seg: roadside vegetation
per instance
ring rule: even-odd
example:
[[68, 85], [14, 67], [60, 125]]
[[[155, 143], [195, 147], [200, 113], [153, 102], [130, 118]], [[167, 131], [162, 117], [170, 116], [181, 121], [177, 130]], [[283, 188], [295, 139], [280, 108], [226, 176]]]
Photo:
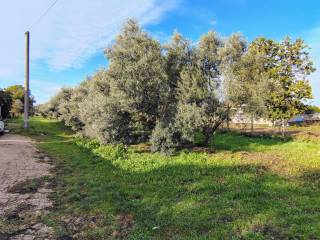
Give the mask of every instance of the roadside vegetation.
[[79, 133], [92, 139], [98, 139], [101, 143], [114, 144], [122, 143], [127, 145], [150, 141], [153, 152], [161, 152], [169, 155], [188, 145], [209, 146], [211, 136], [241, 108], [251, 119], [264, 118], [282, 126], [282, 133], [284, 137], [287, 120], [298, 113], [302, 113], [308, 109], [305, 103], [312, 98], [312, 90], [307, 78], [315, 69], [309, 57], [308, 48], [301, 38], [293, 40], [288, 37], [280, 41], [260, 37], [248, 43], [240, 33], [223, 38], [218, 33], [211, 31], [205, 34], [194, 44], [176, 31], [168, 43], [162, 44], [141, 28], [135, 20], [128, 20], [115, 40], [104, 52], [110, 64], [86, 79], [76, 88], [64, 88], [47, 103], [38, 106], [37, 113], [48, 118], [59, 119]]
[[55, 192], [51, 195], [55, 208], [43, 221], [54, 228], [59, 239], [107, 239], [114, 238], [137, 239], [318, 239], [320, 235], [320, 155], [319, 138], [309, 139], [307, 134], [304, 140], [294, 138], [285, 140], [279, 137], [259, 138], [252, 138], [233, 133], [221, 133], [217, 132], [207, 148], [193, 147], [183, 149], [170, 156], [150, 152], [150, 144], [141, 144], [128, 146], [120, 145], [102, 145], [94, 140], [79, 139], [74, 132], [68, 129], [59, 121], [35, 117], [31, 119], [29, 131], [21, 129], [21, 120], [14, 120], [10, 124], [12, 131], [28, 135], [37, 141], [39, 149], [49, 154], [55, 166], [55, 178], [51, 181]]
[[[22, 85], [13, 85], [3, 89], [0, 88], [0, 120], [2, 120], [11, 117], [18, 117], [22, 115], [23, 114], [24, 106], [24, 89]], [[35, 101], [33, 96], [30, 96], [30, 100], [29, 104], [30, 110], [29, 109], [31, 115], [34, 111], [34, 105]]]
[[[54, 228], [57, 239], [107, 239], [114, 238], [137, 239], [320, 239], [320, 126], [286, 128], [288, 119], [300, 113], [314, 113], [319, 111], [318, 107], [305, 104], [312, 98], [312, 90], [307, 78], [315, 69], [309, 57], [308, 48], [301, 38], [293, 40], [288, 37], [280, 41], [260, 37], [248, 43], [240, 33], [223, 38], [217, 32], [207, 32], [194, 44], [176, 31], [168, 43], [162, 44], [141, 28], [136, 21], [128, 19], [113, 44], [104, 50], [109, 64], [73, 88], [64, 88], [48, 102], [32, 108], [38, 116], [31, 119], [29, 129], [23, 129], [21, 119], [15, 118], [9, 120], [9, 128], [14, 132], [27, 135], [36, 140], [39, 149], [49, 156], [54, 166], [52, 182], [54, 209], [42, 217], [43, 223]], [[23, 90], [18, 85], [0, 92], [0, 102], [3, 114], [15, 117], [21, 115]], [[230, 121], [240, 109], [251, 119], [251, 131], [242, 132], [242, 128], [234, 129]], [[35, 192], [44, 179], [29, 180], [14, 187], [11, 192]], [[272, 122], [274, 126], [253, 130], [254, 119], [263, 119]], [[14, 100], [15, 92], [19, 93], [19, 99]]]

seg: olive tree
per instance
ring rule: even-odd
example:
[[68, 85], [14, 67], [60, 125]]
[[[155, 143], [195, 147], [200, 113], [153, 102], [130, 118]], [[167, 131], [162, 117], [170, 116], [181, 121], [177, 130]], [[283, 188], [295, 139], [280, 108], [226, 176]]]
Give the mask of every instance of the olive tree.
[[108, 76], [110, 77], [111, 93], [113, 97], [113, 101], [119, 101], [119, 105], [124, 106], [124, 110], [118, 109], [121, 111], [128, 111], [119, 115], [130, 115], [131, 121], [143, 130], [149, 131], [153, 129], [157, 120], [160, 116], [160, 114], [166, 94], [168, 92], [167, 75], [165, 69], [165, 61], [160, 43], [145, 32], [140, 28], [136, 21], [132, 20], [128, 20], [124, 26], [121, 32], [116, 38], [115, 43], [105, 51], [107, 57], [110, 62], [108, 72]]
[[176, 121], [176, 125], [181, 132], [183, 139], [190, 141], [192, 141], [197, 132], [204, 134], [204, 143], [207, 143], [217, 127], [220, 123], [219, 103], [217, 95], [217, 90], [221, 81], [220, 74], [220, 67], [221, 61], [218, 53], [222, 45], [222, 41], [218, 35], [214, 32], [210, 32], [201, 38], [198, 45], [194, 50], [191, 64], [185, 66], [180, 74], [177, 91], [178, 93], [178, 97]]

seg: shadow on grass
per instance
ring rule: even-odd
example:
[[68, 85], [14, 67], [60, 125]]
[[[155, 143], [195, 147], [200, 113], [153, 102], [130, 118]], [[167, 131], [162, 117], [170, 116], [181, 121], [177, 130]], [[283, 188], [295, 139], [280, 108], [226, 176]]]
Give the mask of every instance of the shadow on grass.
[[318, 226], [320, 214], [318, 207], [315, 203], [320, 201], [319, 191], [315, 191], [303, 181], [291, 180], [272, 173], [262, 166], [244, 165], [200, 167], [194, 164], [180, 164], [164, 166], [148, 172], [135, 172], [127, 171], [115, 166], [112, 162], [104, 159], [97, 162], [83, 163], [89, 159], [95, 159], [93, 155], [86, 159], [77, 157], [64, 162], [61, 167], [65, 166], [67, 170], [63, 183], [57, 187], [58, 191], [57, 199], [61, 202], [60, 211], [73, 204], [74, 209], [79, 209], [85, 213], [106, 210], [110, 215], [127, 214], [133, 215], [137, 228], [132, 230], [131, 235], [137, 237], [142, 231], [144, 236], [155, 237], [163, 239], [218, 236], [224, 239], [234, 237], [263, 237], [279, 239], [301, 236], [314, 237], [320, 234]]
[[[173, 158], [168, 159], [168, 164], [149, 170], [125, 170], [120, 162], [100, 158], [70, 142], [62, 142], [69, 137], [53, 129], [61, 127], [57, 123], [45, 122], [33, 122], [38, 125], [33, 132], [37, 137], [36, 132], [51, 129], [45, 136], [48, 142], [43, 139], [40, 147], [55, 157], [56, 169], [58, 173], [55, 186], [55, 192], [52, 196], [55, 202], [56, 209], [51, 216], [51, 221], [58, 221], [61, 217], [75, 214], [82, 215], [105, 215], [105, 221], [100, 227], [105, 230], [105, 234], [112, 235], [115, 231], [122, 232], [120, 236], [130, 239], [287, 239], [293, 238], [316, 239], [320, 234], [319, 224], [320, 220], [320, 194], [319, 189], [308, 176], [319, 176], [320, 172], [305, 173], [302, 177], [288, 178], [273, 173], [264, 166], [246, 164], [220, 165], [201, 164], [194, 162], [173, 161]], [[221, 149], [226, 149], [230, 143], [229, 150], [238, 150], [235, 145], [239, 144], [242, 150], [254, 151], [257, 147], [252, 145], [257, 141], [233, 135], [219, 135], [215, 138]], [[119, 216], [132, 216], [134, 225], [118, 223]], [[269, 146], [283, 143], [273, 140], [258, 140], [258, 144], [265, 146]], [[60, 140], [54, 144], [50, 143], [50, 139]], [[71, 229], [64, 229], [71, 234]], [[104, 226], [113, 226], [109, 228]]]
[[218, 150], [226, 150], [234, 152], [241, 151], [246, 151], [250, 152], [268, 149], [266, 148], [274, 146], [279, 146], [293, 140], [289, 136], [285, 139], [277, 136], [263, 137], [255, 137], [245, 136], [238, 133], [232, 133], [234, 132], [226, 133], [219, 133], [215, 134], [210, 143], [210, 146]]
[[23, 129], [23, 119], [21, 118], [10, 119], [8, 125], [8, 129], [13, 133], [31, 136], [32, 137], [39, 141], [47, 142], [52, 141], [50, 142], [61, 141], [70, 141], [69, 137], [73, 137], [74, 133], [69, 127], [65, 126], [62, 122], [55, 120], [46, 120], [40, 117], [32, 117], [29, 122], [29, 129]]

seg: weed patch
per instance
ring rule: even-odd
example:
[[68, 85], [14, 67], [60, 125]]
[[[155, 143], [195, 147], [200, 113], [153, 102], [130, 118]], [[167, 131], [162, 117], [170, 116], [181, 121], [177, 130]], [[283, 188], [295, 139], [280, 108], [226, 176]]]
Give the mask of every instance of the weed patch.
[[22, 194], [33, 193], [37, 192], [38, 189], [43, 186], [45, 182], [45, 178], [43, 177], [39, 177], [41, 178], [32, 179], [28, 179], [24, 181], [18, 183], [13, 186], [9, 189], [8, 190], [9, 193], [17, 193]]

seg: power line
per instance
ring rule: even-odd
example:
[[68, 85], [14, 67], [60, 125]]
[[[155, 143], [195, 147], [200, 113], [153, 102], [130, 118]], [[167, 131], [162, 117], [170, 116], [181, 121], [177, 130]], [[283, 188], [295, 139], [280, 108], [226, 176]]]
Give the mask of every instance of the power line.
[[40, 17], [30, 26], [29, 31], [32, 27], [33, 29], [33, 26], [39, 23], [49, 12], [56, 4], [58, 1], [59, 0], [55, 0], [46, 10], [41, 16], [40, 14]]

